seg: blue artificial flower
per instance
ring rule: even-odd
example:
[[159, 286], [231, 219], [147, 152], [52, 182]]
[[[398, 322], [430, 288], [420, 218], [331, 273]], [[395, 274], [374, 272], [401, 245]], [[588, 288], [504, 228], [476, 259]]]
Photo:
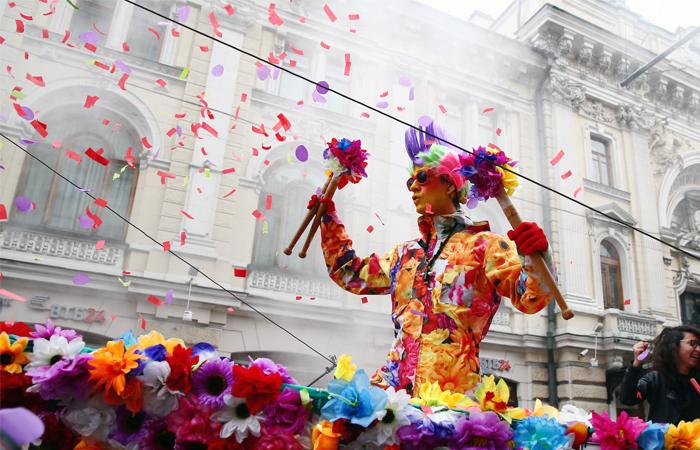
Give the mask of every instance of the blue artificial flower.
[[647, 422], [648, 424], [647, 428], [638, 436], [637, 443], [642, 450], [663, 450], [664, 446], [664, 436], [669, 427], [669, 424]]
[[460, 173], [464, 178], [468, 178], [478, 173], [478, 169], [473, 165], [462, 165], [460, 169]]
[[531, 416], [519, 421], [514, 433], [515, 448], [525, 448], [531, 450], [556, 450], [569, 444], [571, 437], [566, 435], [566, 427], [558, 423], [557, 420], [548, 416]]
[[128, 348], [134, 345], [138, 344], [138, 342], [131, 330], [129, 330], [124, 333], [119, 339], [124, 341], [124, 348]]
[[369, 378], [364, 370], [358, 370], [350, 381], [336, 379], [329, 383], [328, 389], [331, 399], [323, 406], [321, 413], [324, 418], [332, 422], [338, 419], [348, 419], [352, 423], [366, 428], [377, 418], [379, 413], [384, 411], [387, 400], [387, 395], [384, 390], [369, 384]]
[[342, 150], [345, 150], [350, 147], [350, 146], [352, 142], [346, 138], [342, 138], [338, 144], [337, 145], [338, 148]]
[[144, 354], [149, 358], [154, 361], [164, 361], [167, 354], [167, 351], [165, 346], [161, 344], [157, 344], [152, 346], [148, 347], [144, 350]]
[[192, 346], [192, 356], [199, 356], [200, 361], [211, 359], [217, 356], [216, 349], [213, 345], [205, 342], [201, 342]]

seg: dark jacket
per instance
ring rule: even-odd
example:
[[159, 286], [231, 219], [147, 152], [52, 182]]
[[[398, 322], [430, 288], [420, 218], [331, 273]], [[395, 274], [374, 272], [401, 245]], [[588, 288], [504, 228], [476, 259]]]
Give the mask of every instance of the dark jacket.
[[624, 404], [634, 405], [647, 399], [649, 406], [649, 411], [647, 419], [655, 422], [676, 424], [682, 420], [691, 421], [700, 417], [700, 395], [693, 388], [689, 381], [689, 377], [680, 375], [673, 376], [669, 383], [658, 371], [651, 371], [645, 374], [643, 367], [629, 366], [626, 371], [620, 387], [620, 399]]

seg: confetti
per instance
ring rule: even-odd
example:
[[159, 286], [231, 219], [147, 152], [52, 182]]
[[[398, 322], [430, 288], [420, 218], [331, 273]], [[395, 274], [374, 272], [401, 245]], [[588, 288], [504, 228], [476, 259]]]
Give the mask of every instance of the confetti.
[[85, 155], [86, 155], [91, 159], [96, 162], [104, 166], [106, 166], [109, 164], [109, 160], [102, 156], [103, 149], [99, 149], [97, 152], [91, 148], [89, 148], [85, 151]]
[[330, 45], [327, 44], [323, 41], [321, 41], [320, 44], [320, 46], [326, 50], [329, 50], [330, 49]]
[[338, 19], [337, 18], [331, 9], [328, 4], [325, 4], [323, 8], [324, 11], [328, 18], [331, 22], [334, 22]]
[[233, 307], [228, 307], [227, 310], [228, 313], [233, 313], [235, 311]]
[[270, 3], [268, 7], [268, 19], [270, 23], [274, 26], [279, 26], [283, 24], [283, 20], [279, 17], [276, 11], [276, 4], [274, 3]]
[[388, 107], [389, 105], [387, 101], [381, 101], [376, 103], [376, 107], [380, 109], [384, 109]]
[[223, 35], [219, 28], [219, 24], [218, 20], [214, 11], [211, 11], [208, 16], [214, 33], [217, 37], [221, 38], [224, 36]]
[[186, 23], [191, 10], [190, 6], [183, 6], [179, 8], [178, 9], [177, 13], [178, 21], [181, 23]]
[[94, 227], [95, 223], [95, 221], [89, 217], [84, 215], [80, 215], [78, 219], [79, 219], [79, 223], [82, 228], [85, 229], [90, 229]]
[[253, 211], [252, 214], [255, 218], [259, 220], [263, 220], [265, 219], [265, 215], [258, 210], [257, 209]]
[[32, 210], [35, 206], [31, 199], [27, 197], [23, 196], [19, 196], [15, 198], [15, 206], [18, 211], [23, 212], [27, 212]]
[[366, 297], [362, 297], [361, 300], [362, 304], [364, 304], [368, 303], [368, 298]]
[[72, 278], [72, 282], [77, 285], [86, 285], [90, 282], [90, 278], [88, 274], [84, 273], [77, 273], [79, 274], [75, 274]]
[[265, 208], [266, 210], [270, 210], [272, 207], [272, 195], [270, 194], [268, 194], [266, 198], [266, 203]]
[[235, 11], [234, 10], [233, 6], [230, 4], [226, 4], [226, 5], [224, 8], [227, 13], [229, 16], [233, 15]]
[[226, 198], [230, 196], [236, 192], [236, 188], [233, 188], [233, 189], [223, 196], [223, 198]]
[[572, 175], [572, 171], [571, 170], [567, 170], [564, 174], [561, 175], [561, 179], [564, 180], [568, 178]]
[[246, 278], [247, 276], [247, 269], [241, 268], [234, 268], [234, 277], [241, 278]]
[[35, 119], [29, 123], [31, 123], [31, 124], [34, 128], [43, 138], [47, 138], [48, 133], [46, 129], [46, 124], [45, 124], [37, 119]]
[[218, 64], [212, 68], [212, 72], [211, 72], [214, 77], [219, 77], [223, 74], [224, 70], [224, 69], [223, 65], [219, 64]]
[[374, 227], [371, 225], [369, 225], [366, 230], [367, 230], [368, 233], [372, 233], [374, 231]]
[[99, 96], [92, 96], [88, 95], [86, 98], [84, 105], [85, 108], [88, 109], [94, 106], [97, 101], [99, 98]]
[[186, 236], [186, 231], [181, 231], [180, 236], [180, 246], [184, 246], [186, 244], [186, 240], [187, 234]]
[[105, 244], [105, 240], [100, 240], [96, 242], [95, 247], [98, 250], [100, 250], [104, 248]]
[[153, 295], [149, 295], [147, 299], [149, 302], [157, 306], [160, 306], [165, 303], [164, 301]]
[[295, 156], [300, 162], [304, 162], [308, 160], [308, 152], [307, 148], [303, 145], [298, 145], [295, 151]]
[[500, 128], [496, 128], [496, 134], [497, 136], [501, 136], [502, 132], [502, 129]]
[[4, 204], [0, 203], [0, 222], [4, 222], [8, 220], [8, 217], [6, 208]]
[[222, 174], [226, 175], [225, 174], [233, 173], [237, 170], [234, 168], [227, 168], [222, 170]]
[[302, 300], [302, 296], [298, 295], [296, 297], [295, 295], [295, 300], [300, 301], [298, 300]]
[[173, 302], [173, 297], [174, 291], [173, 289], [169, 289], [166, 293], [164, 297], [164, 300], [166, 304], [172, 304]]
[[140, 320], [140, 325], [141, 329], [146, 330], [147, 324], [146, 320], [141, 315]]
[[695, 391], [700, 395], [700, 383], [699, 385], [695, 378], [691, 377], [690, 380], [690, 382]]
[[94, 204], [102, 208], [106, 207], [108, 204], [108, 202], [104, 199], [99, 197], [94, 200]]
[[351, 54], [349, 53], [345, 53], [345, 59], [344, 76], [349, 76], [350, 74], [351, 66], [352, 64], [350, 58], [351, 58]]
[[583, 189], [582, 187], [578, 187], [574, 192], [573, 197], [576, 198]]
[[438, 107], [443, 114], [447, 112], [446, 108], [441, 104], [439, 104]]
[[179, 79], [183, 80], [187, 79], [188, 75], [189, 75], [190, 69], [189, 67], [184, 67], [179, 75]]
[[15, 294], [5, 289], [0, 288], [0, 296], [8, 298], [12, 300], [18, 301], [21, 302], [26, 302], [27, 300], [23, 297], [17, 294]]
[[360, 19], [360, 15], [358, 14], [349, 14], [348, 16], [348, 20], [355, 21], [353, 20], [358, 20]]
[[171, 245], [170, 241], [164, 241], [162, 244], [163, 251], [166, 252], [170, 251], [171, 247]]
[[194, 217], [190, 215], [190, 214], [183, 210], [180, 210], [180, 211], [183, 215], [189, 219], [190, 219], [194, 220]]
[[550, 160], [550, 165], [554, 166], [555, 165], [559, 163], [564, 156], [565, 155], [564, 151], [560, 149], [558, 153]]
[[482, 110], [482, 114], [489, 113], [489, 112], [493, 112], [495, 109], [492, 107], [488, 107]]

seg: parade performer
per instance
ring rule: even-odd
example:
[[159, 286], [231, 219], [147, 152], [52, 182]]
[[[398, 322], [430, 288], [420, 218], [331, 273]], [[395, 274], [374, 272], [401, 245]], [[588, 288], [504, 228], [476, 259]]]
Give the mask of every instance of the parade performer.
[[[425, 383], [438, 382], [442, 390], [465, 393], [480, 382], [479, 348], [499, 307], [501, 296], [509, 297], [518, 310], [532, 315], [547, 306], [551, 294], [531, 267], [529, 254], [548, 251], [548, 242], [542, 229], [533, 222], [525, 222], [508, 233], [509, 239], [491, 232], [487, 222], [473, 222], [465, 215], [462, 205], [489, 198], [477, 189], [470, 190], [467, 178], [482, 177], [481, 188], [492, 181], [483, 179], [494, 174], [476, 173], [473, 156], [446, 146], [443, 132], [431, 123], [423, 133], [410, 128], [406, 133], [406, 149], [411, 159], [411, 175], [407, 182], [417, 213], [420, 238], [397, 245], [384, 256], [373, 254], [365, 258], [356, 255], [349, 237], [332, 201], [326, 197], [321, 224], [322, 247], [329, 274], [333, 281], [346, 290], [359, 295], [376, 295], [391, 294], [394, 340], [385, 365], [374, 374], [372, 381], [376, 385], [406, 389], [409, 394], [417, 394]], [[514, 174], [495, 167], [498, 189], [507, 190], [518, 184]], [[511, 163], [496, 146], [478, 151], [497, 164]], [[551, 259], [546, 255], [546, 263], [551, 268]]]

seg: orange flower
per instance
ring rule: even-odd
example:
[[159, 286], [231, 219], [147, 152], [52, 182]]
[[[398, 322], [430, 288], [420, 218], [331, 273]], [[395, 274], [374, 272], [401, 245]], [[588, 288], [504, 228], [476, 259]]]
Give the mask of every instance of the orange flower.
[[336, 450], [339, 444], [340, 434], [333, 431], [333, 424], [328, 421], [323, 421], [313, 428], [312, 433], [313, 450]]
[[74, 450], [104, 450], [104, 446], [100, 443], [96, 441], [90, 440], [83, 438], [74, 448]]
[[107, 342], [106, 347], [101, 348], [93, 353], [93, 359], [89, 361], [90, 369], [90, 379], [97, 381], [96, 390], [103, 386], [105, 393], [105, 398], [113, 398], [113, 393], [121, 397], [126, 387], [126, 374], [138, 366], [138, 360], [143, 357], [136, 353], [137, 348], [135, 346], [125, 351], [123, 340]]
[[10, 344], [9, 336], [6, 332], [0, 333], [0, 369], [15, 374], [22, 373], [22, 365], [30, 362], [24, 350], [28, 342], [28, 338], [24, 337], [18, 339], [12, 344]]

